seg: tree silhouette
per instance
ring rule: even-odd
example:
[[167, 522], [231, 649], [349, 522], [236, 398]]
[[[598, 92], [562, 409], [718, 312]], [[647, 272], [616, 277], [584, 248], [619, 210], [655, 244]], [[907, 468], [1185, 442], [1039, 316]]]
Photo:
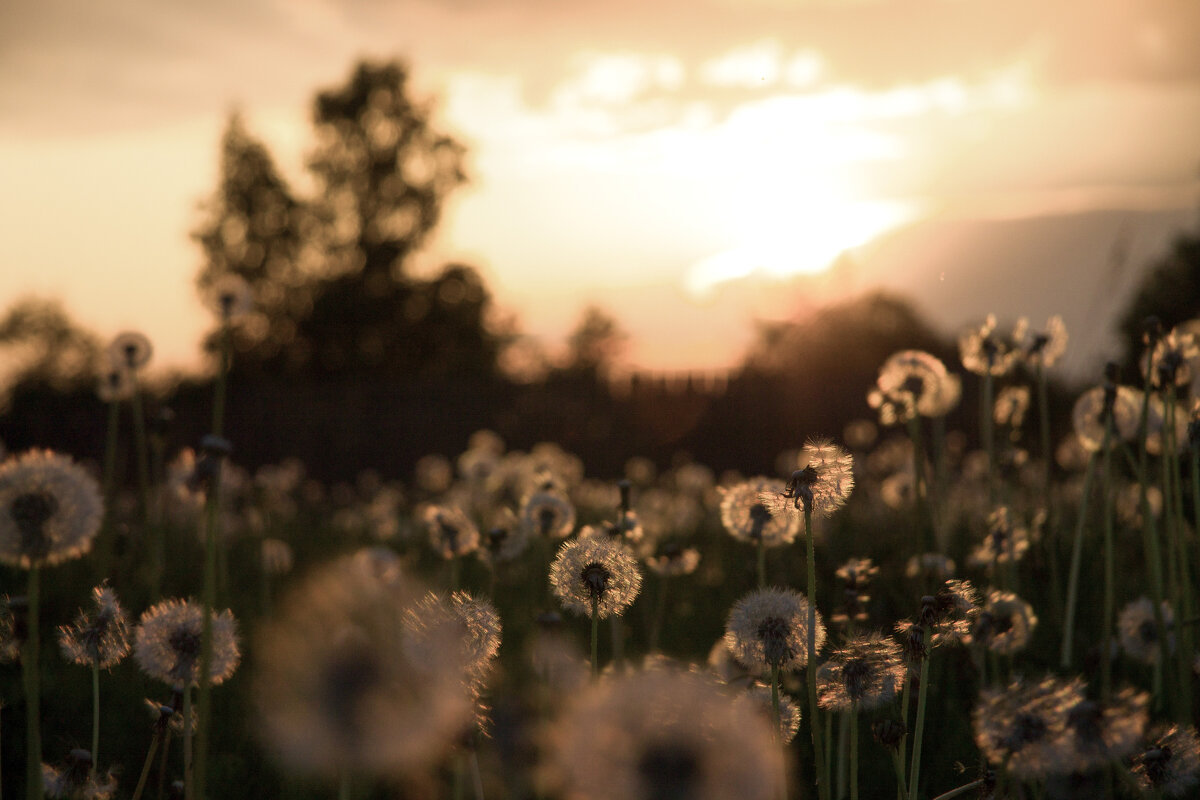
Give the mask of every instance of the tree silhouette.
[[1180, 233], [1174, 238], [1168, 251], [1154, 262], [1137, 291], [1120, 317], [1119, 328], [1126, 347], [1125, 363], [1131, 366], [1136, 363], [1143, 349], [1142, 339], [1147, 317], [1157, 317], [1165, 331], [1200, 314], [1200, 232]]
[[206, 254], [198, 284], [202, 291], [223, 274], [234, 272], [250, 281], [261, 309], [240, 334], [235, 370], [302, 380], [403, 378], [494, 377], [503, 338], [490, 331], [491, 296], [476, 270], [461, 264], [446, 265], [434, 278], [412, 276], [408, 258], [423, 245], [439, 220], [447, 194], [464, 182], [464, 147], [435, 129], [430, 108], [411, 99], [407, 68], [398, 61], [357, 64], [346, 85], [317, 93], [312, 110], [317, 143], [308, 163], [318, 191], [311, 201], [294, 198], [263, 145], [251, 138], [235, 115], [224, 138], [221, 185], [208, 207], [209, 216], [194, 236]]
[[305, 248], [313, 229], [313, 218], [305, 203], [294, 196], [278, 171], [266, 147], [248, 133], [239, 114], [233, 114], [222, 139], [220, 185], [211, 199], [204, 204], [205, 220], [192, 236], [204, 252], [204, 264], [195, 282], [202, 295], [209, 293], [221, 277], [233, 273], [245, 279], [254, 293], [255, 311], [238, 330], [237, 348], [246, 355], [239, 363], [268, 371], [277, 371], [304, 359], [294, 350], [297, 322], [309, 312], [315, 267], [313, 253]]

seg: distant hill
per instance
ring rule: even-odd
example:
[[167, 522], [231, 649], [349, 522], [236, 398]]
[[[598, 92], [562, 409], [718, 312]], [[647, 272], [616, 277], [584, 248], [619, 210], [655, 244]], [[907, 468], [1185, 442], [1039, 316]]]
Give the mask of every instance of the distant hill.
[[852, 263], [839, 266], [855, 284], [887, 287], [909, 297], [930, 322], [951, 334], [981, 321], [987, 313], [994, 312], [1003, 323], [1025, 315], [1037, 327], [1053, 314], [1062, 314], [1072, 340], [1062, 366], [1062, 377], [1087, 383], [1097, 376], [1105, 360], [1120, 357], [1115, 322], [1152, 262], [1166, 253], [1173, 236], [1195, 228], [1198, 217], [1195, 208], [1157, 211], [1106, 210], [1015, 219], [932, 219], [895, 231], [856, 253]]

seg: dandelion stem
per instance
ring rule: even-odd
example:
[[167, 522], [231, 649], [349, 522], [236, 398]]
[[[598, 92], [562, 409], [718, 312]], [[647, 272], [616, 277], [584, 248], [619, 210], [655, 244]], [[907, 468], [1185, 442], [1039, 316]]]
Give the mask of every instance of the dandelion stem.
[[477, 750], [474, 746], [469, 749], [468, 761], [471, 774], [475, 800], [485, 800], [484, 790], [479, 763]]
[[599, 597], [592, 597], [591, 602], [591, 671], [593, 679], [597, 678], [599, 674], [598, 659], [598, 636], [599, 618], [598, 611]]
[[[1110, 647], [1115, 611], [1115, 570], [1114, 547], [1114, 502], [1112, 486], [1113, 479], [1110, 448], [1105, 447], [1103, 458], [1104, 548], [1104, 590], [1101, 653], [1101, 702], [1107, 702], [1111, 694], [1111, 676], [1112, 660]], [[1110, 414], [1106, 425], [1105, 440], [1111, 438], [1112, 430], [1112, 422]]]
[[[1071, 564], [1069, 570], [1064, 630], [1060, 654], [1060, 666], [1066, 670], [1071, 664], [1073, 637], [1079, 578], [1082, 559], [1084, 529], [1086, 524], [1089, 499], [1096, 469], [1097, 452], [1092, 452], [1089, 456], [1074, 535]], [[1108, 430], [1106, 426], [1102, 448], [1108, 448]]]
[[978, 788], [984, 785], [984, 779], [978, 779], [962, 786], [955, 788], [938, 796], [933, 800], [950, 800], [961, 795]]
[[26, 736], [27, 800], [42, 800], [42, 757], [40, 723], [40, 679], [39, 600], [40, 566], [35, 563], [30, 567], [27, 588], [28, 616], [28, 631], [22, 663], [26, 698]]
[[908, 795], [904, 777], [904, 755], [902, 747], [891, 750], [892, 763], [897, 780], [897, 792], [900, 800], [908, 800]]
[[350, 771], [344, 769], [339, 773], [338, 800], [349, 800], [352, 794], [351, 779]]
[[761, 589], [766, 587], [766, 546], [764, 540], [760, 537], [757, 544], [757, 573], [758, 587]]
[[155, 729], [138, 782], [131, 800], [140, 800], [153, 764], [154, 757], [158, 748], [163, 732], [165, 726], [156, 724]]
[[[930, 654], [927, 652], [921, 663], [917, 704], [917, 714], [915, 723], [912, 759], [909, 774], [908, 797], [916, 797], [919, 785], [919, 777], [923, 739], [923, 732], [927, 704]], [[923, 641], [931, 641], [931, 633], [927, 626], [922, 626]]]
[[132, 391], [131, 396], [131, 410], [134, 432], [139, 493], [138, 498], [139, 519], [144, 526], [147, 522], [149, 517], [149, 495], [150, 491], [148, 447], [144, 414], [141, 398], [141, 392], [138, 383], [136, 370], [131, 370]]
[[981, 434], [987, 459], [987, 476], [989, 500], [989, 507], [994, 507], [996, 503], [995, 458], [993, 416], [993, 394], [994, 378], [991, 372], [989, 362], [989, 368], [983, 376], [983, 389], [981, 397]]
[[780, 731], [781, 712], [780, 707], [779, 681], [779, 668], [777, 664], [772, 664], [771, 669], [771, 690], [772, 712], [772, 721], [774, 725], [776, 734]]
[[192, 696], [191, 687], [186, 685], [183, 692], [184, 758], [184, 783], [186, 800], [195, 800], [196, 796], [194, 761], [193, 754]]
[[661, 578], [659, 592], [649, 638], [649, 652], [657, 652], [662, 625], [665, 617], [670, 576], [665, 574]]
[[98, 771], [98, 756], [100, 721], [100, 695], [99, 666], [97, 662], [93, 662], [92, 669], [93, 716], [92, 721], [92, 746], [91, 753], [92, 757], [91, 776], [94, 778]]
[[815, 549], [811, 519], [812, 513], [810, 505], [806, 501], [804, 511], [804, 521], [807, 544], [807, 594], [808, 604], [807, 635], [807, 667], [806, 672], [809, 707], [810, 729], [813, 742], [815, 765], [821, 773], [818, 782], [818, 789], [820, 800], [829, 800], [830, 786], [830, 770], [825, 755], [822, 739], [816, 691], [816, 584]]
[[859, 749], [858, 715], [857, 702], [852, 702], [849, 717], [850, 761], [850, 794], [851, 800], [859, 800], [859, 777], [858, 773]]

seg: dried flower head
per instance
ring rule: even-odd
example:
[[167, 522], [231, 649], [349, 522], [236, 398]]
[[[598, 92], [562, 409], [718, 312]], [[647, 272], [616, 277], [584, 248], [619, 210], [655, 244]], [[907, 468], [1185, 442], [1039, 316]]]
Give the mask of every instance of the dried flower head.
[[1029, 683], [1019, 680], [1004, 688], [985, 688], [972, 716], [976, 743], [989, 763], [1005, 765], [1011, 774], [1022, 780], [1038, 780], [1052, 774], [1062, 774], [1071, 770], [1071, 764], [1061, 758], [1061, 746], [1068, 727], [1068, 713], [1084, 699], [1082, 683], [1077, 680], [1068, 682], [1054, 677], [1048, 677], [1036, 683]]
[[770, 508], [771, 500], [764, 501], [763, 496], [776, 497], [784, 492], [784, 483], [763, 477], [758, 477], [727, 487], [719, 487], [721, 521], [726, 531], [737, 540], [770, 548], [789, 544], [794, 541], [798, 531], [798, 521], [786, 515], [773, 515]]
[[1025, 416], [1030, 406], [1030, 390], [1028, 386], [1013, 385], [1002, 388], [995, 398], [993, 409], [993, 417], [996, 425], [1009, 426], [1017, 430], [1023, 426]]
[[697, 800], [724, 800], [735, 796], [744, 800], [771, 800], [782, 793], [783, 755], [773, 739], [770, 726], [749, 698], [735, 694], [702, 675], [662, 666], [599, 682], [587, 688], [566, 708], [547, 735], [553, 780], [571, 800], [686, 798]]
[[764, 501], [770, 503], [772, 512], [779, 513], [787, 509], [799, 511], [809, 510], [814, 516], [828, 517], [845, 504], [854, 486], [853, 465], [853, 456], [828, 439], [816, 438], [807, 441], [798, 460], [806, 465], [794, 472], [788, 481], [782, 494], [762, 496]]
[[996, 316], [989, 313], [981, 327], [970, 329], [959, 337], [959, 351], [963, 367], [974, 374], [999, 376], [1006, 374], [1011, 370], [1019, 353], [1014, 347], [1012, 342], [996, 333]]
[[1192, 365], [1200, 355], [1200, 348], [1193, 333], [1181, 327], [1177, 327], [1158, 339], [1149, 353], [1140, 359], [1140, 365], [1143, 377], [1149, 379], [1151, 386], [1160, 390], [1167, 387], [1184, 386], [1192, 381]]
[[428, 531], [429, 539], [435, 551], [443, 558], [447, 560], [469, 554], [478, 548], [480, 539], [479, 532], [475, 525], [462, 510], [454, 506], [430, 505], [425, 508], [421, 515], [422, 521]]
[[292, 769], [309, 774], [334, 775], [347, 770], [383, 776], [398, 776], [430, 768], [471, 720], [474, 696], [464, 658], [463, 624], [443, 614], [423, 619], [419, 631], [413, 631], [411, 616], [426, 592], [385, 558], [351, 556], [324, 565], [297, 584], [281, 605], [279, 615], [263, 624], [256, 642], [254, 693], [264, 744]]
[[51, 565], [78, 557], [89, 550], [102, 522], [103, 506], [99, 487], [91, 475], [67, 457], [45, 450], [32, 450], [0, 464], [0, 562], [28, 569], [34, 566]]
[[[495, 608], [488, 600], [477, 599], [466, 591], [456, 591], [447, 599], [433, 592], [429, 592], [410, 607], [404, 621], [407, 630], [412, 637], [408, 649], [417, 657], [424, 648], [444, 646], [444, 630], [456, 634], [455, 638], [461, 650], [461, 660], [471, 677], [482, 676], [487, 672], [499, 650], [501, 639], [501, 620]], [[437, 634], [431, 640], [426, 636], [431, 630]]]
[[478, 551], [480, 557], [491, 565], [515, 561], [528, 548], [530, 541], [527, 529], [520, 523], [512, 509], [506, 506], [501, 506], [492, 513], [490, 523], [481, 533], [482, 545]]
[[868, 558], [853, 558], [837, 569], [836, 576], [843, 584], [843, 601], [841, 605], [830, 618], [831, 624], [841, 626], [854, 622], [864, 622], [868, 616], [865, 608], [871, 599], [867, 591], [871, 582], [879, 574], [879, 568]]
[[1027, 319], [1023, 318], [1018, 321], [1013, 337], [1026, 364], [1034, 368], [1053, 366], [1061, 356], [1065, 353], [1069, 337], [1061, 316], [1055, 315], [1048, 319], [1045, 327], [1040, 331], [1031, 331]]
[[[203, 610], [201, 605], [188, 600], [171, 599], [156, 604], [142, 614], [135, 633], [134, 656], [139, 666], [146, 674], [171, 686], [183, 684], [197, 685], [200, 677]], [[213, 686], [222, 683], [234, 673], [240, 661], [240, 653], [233, 614], [228, 610], [217, 613], [214, 609], [211, 613], [212, 647], [210, 681]]]
[[[1162, 656], [1162, 644], [1152, 601], [1144, 596], [1126, 605], [1118, 614], [1116, 625], [1121, 647], [1130, 658], [1146, 664], [1156, 664]], [[1163, 624], [1168, 633], [1168, 649], [1174, 651], [1174, 642], [1170, 631], [1173, 625], [1173, 613], [1169, 604], [1164, 600], [1160, 607]]]
[[261, 565], [265, 574], [272, 575], [281, 575], [289, 573], [293, 569], [294, 555], [291, 546], [285, 541], [275, 538], [266, 538], [261, 541], [260, 548]]
[[1200, 782], [1200, 742], [1195, 727], [1174, 725], [1166, 728], [1159, 728], [1152, 736], [1148, 746], [1134, 758], [1132, 770], [1145, 790], [1159, 792], [1166, 797], [1194, 797], [1193, 791]]
[[988, 593], [983, 607], [973, 624], [971, 632], [973, 639], [997, 653], [1010, 655], [1024, 649], [1028, 644], [1038, 620], [1031, 606], [1013, 593], [992, 589]]
[[550, 568], [550, 579], [554, 592], [566, 610], [579, 615], [589, 616], [594, 613], [599, 619], [622, 614], [633, 602], [641, 589], [642, 575], [635, 558], [619, 541], [604, 537], [592, 537], [566, 542], [561, 546]]
[[890, 425], [907, 422], [916, 416], [935, 417], [943, 416], [957, 404], [960, 390], [950, 378], [942, 361], [927, 352], [916, 350], [904, 350], [891, 355], [882, 365], [875, 387], [868, 395], [868, 404], [879, 411], [881, 424]]
[[825, 643], [826, 631], [819, 614], [811, 610], [806, 598], [791, 590], [778, 588], [765, 588], [754, 591], [738, 600], [731, 610], [726, 624], [725, 643], [736, 660], [749, 669], [765, 674], [775, 667], [783, 671], [793, 671], [804, 667], [808, 659], [809, 615], [815, 615], [815, 652], [819, 652]]
[[136, 390], [136, 385], [131, 371], [115, 365], [109, 365], [100, 375], [97, 385], [97, 394], [100, 400], [105, 403], [113, 403], [129, 399]]
[[71, 625], [59, 627], [59, 643], [65, 657], [74, 663], [106, 669], [113, 667], [129, 654], [131, 647], [130, 635], [127, 618], [113, 590], [106, 583], [92, 589], [92, 597], [95, 607], [94, 612], [81, 611]]
[[906, 670], [901, 657], [901, 647], [892, 640], [876, 633], [850, 638], [840, 647], [834, 649], [817, 675], [818, 704], [823, 708], [835, 711], [849, 711], [876, 708], [895, 699], [904, 679]]
[[575, 528], [575, 507], [566, 497], [551, 487], [531, 492], [521, 502], [521, 526], [529, 537], [541, 537], [547, 539], [566, 539]]

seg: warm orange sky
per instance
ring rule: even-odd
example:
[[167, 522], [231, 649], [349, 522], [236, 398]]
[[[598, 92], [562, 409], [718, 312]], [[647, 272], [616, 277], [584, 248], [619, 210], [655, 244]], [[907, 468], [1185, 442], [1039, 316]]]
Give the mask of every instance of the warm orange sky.
[[[207, 320], [191, 286], [200, 256], [186, 235], [199, 219], [194, 206], [215, 187], [219, 137], [230, 109], [237, 106], [300, 192], [309, 137], [308, 104], [315, 90], [341, 84], [358, 56], [408, 58], [419, 93], [435, 102], [441, 124], [469, 145], [472, 183], [452, 202], [428, 261], [460, 258], [481, 268], [503, 309], [553, 344], [589, 301], [608, 306], [633, 336], [629, 361], [645, 367], [710, 367], [733, 363], [752, 335], [751, 323], [878, 283], [912, 294], [937, 321], [951, 329], [989, 311], [1038, 318], [1059, 311], [1088, 322], [1096, 304], [1052, 305], [1080, 296], [1056, 272], [1099, 276], [1121, 225], [1135, 261], [1157, 254], [1172, 230], [1193, 221], [1200, 192], [1200, 4], [1187, 0], [936, 0], [474, 0], [406, 2], [309, 0], [221, 0], [179, 5], [147, 0], [8, 0], [0, 12], [0, 302], [30, 291], [59, 295], [78, 319], [105, 336], [133, 326], [155, 339], [159, 364], [189, 364]], [[853, 267], [805, 281], [790, 276], [822, 271], [841, 251], [859, 246]], [[1010, 264], [1036, 284], [994, 278]]]

